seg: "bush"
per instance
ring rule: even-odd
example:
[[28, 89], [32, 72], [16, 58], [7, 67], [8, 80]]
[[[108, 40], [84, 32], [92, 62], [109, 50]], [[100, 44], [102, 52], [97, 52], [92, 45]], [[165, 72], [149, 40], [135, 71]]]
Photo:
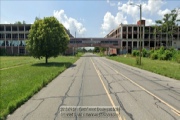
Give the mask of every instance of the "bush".
[[146, 57], [150, 57], [151, 53], [150, 49], [149, 51], [148, 49]]
[[154, 60], [158, 59], [158, 54], [159, 53], [155, 52], [151, 54], [151, 59]]
[[173, 56], [173, 60], [178, 61], [176, 62], [180, 63], [180, 50], [179, 52], [175, 52], [177, 53]]
[[132, 52], [132, 56], [136, 56], [136, 50], [133, 50]]
[[150, 55], [154, 53], [155, 50], [153, 49], [151, 50], [150, 51]]
[[142, 55], [143, 57], [147, 57], [148, 53], [146, 49], [144, 47], [142, 50]]
[[158, 51], [158, 54], [162, 54], [160, 55], [164, 54], [165, 50], [163, 46], [162, 45]]
[[172, 54], [172, 56], [174, 56], [179, 52], [173, 48], [170, 48], [169, 50]]
[[169, 50], [165, 50], [165, 60], [171, 60], [173, 56], [173, 53]]
[[158, 59], [161, 60], [166, 60], [166, 55], [164, 54], [160, 54], [162, 55], [159, 55]]
[[133, 50], [132, 54], [134, 57], [139, 56], [139, 51], [137, 50]]

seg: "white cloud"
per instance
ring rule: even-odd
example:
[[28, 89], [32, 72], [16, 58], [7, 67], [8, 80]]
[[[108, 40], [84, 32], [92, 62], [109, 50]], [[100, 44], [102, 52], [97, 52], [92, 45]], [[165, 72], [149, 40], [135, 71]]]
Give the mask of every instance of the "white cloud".
[[172, 12], [168, 9], [164, 9], [166, 10], [159, 10], [158, 13], [159, 16], [164, 17], [164, 15], [169, 13]]
[[118, 6], [122, 5], [122, 3], [120, 2], [118, 2]]
[[148, 0], [148, 3], [143, 3], [142, 6], [142, 11], [147, 14], [151, 13], [151, 15], [158, 12], [160, 8], [161, 8], [163, 4], [164, 4], [166, 3], [162, 0]]
[[104, 15], [103, 24], [101, 26], [102, 31], [101, 34], [105, 35], [106, 34], [115, 28], [120, 24], [123, 23], [123, 24], [127, 24], [128, 23], [126, 19], [126, 16], [125, 18], [121, 12], [119, 12], [115, 15], [117, 16], [113, 16], [110, 12], [108, 12]]
[[69, 29], [72, 35], [74, 36], [74, 35], [76, 31], [76, 36], [81, 35], [82, 35], [87, 31], [85, 27], [84, 27], [82, 23], [75, 19], [67, 16], [64, 11], [64, 10], [57, 11], [59, 10], [55, 11], [55, 9], [53, 14], [55, 18], [56, 17], [60, 22], [61, 23], [67, 28], [65, 29]]
[[118, 10], [125, 14], [131, 15], [132, 17], [137, 18], [139, 14], [139, 8], [137, 6], [133, 6], [129, 5], [129, 2], [125, 3], [127, 4], [121, 4], [118, 6]]
[[153, 25], [155, 25], [155, 21], [154, 23], [152, 19], [150, 19], [142, 17], [143, 21], [144, 19], [146, 23], [144, 23], [148, 26]]
[[[146, 20], [146, 25], [154, 25], [155, 23], [156, 17], [158, 20], [159, 15], [161, 15], [169, 11], [168, 9], [164, 10], [161, 10], [163, 5], [166, 3], [164, 0], [154, 0], [142, 1], [142, 0], [131, 2], [133, 0], [128, 0], [128, 1], [124, 3], [120, 2], [117, 3], [118, 11], [116, 15], [117, 16], [113, 16], [110, 12], [107, 12], [104, 16], [103, 23], [101, 26], [102, 31], [101, 34], [105, 35], [115, 28], [117, 28], [119, 24], [124, 23], [122, 24], [126, 24], [128, 23], [127, 20], [131, 20], [131, 23], [129, 24], [136, 24], [140, 17], [140, 7], [138, 7], [138, 5], [142, 4], [142, 19]], [[107, 3], [110, 3], [110, 0], [107, 0]], [[134, 3], [134, 5], [130, 5], [130, 3]], [[123, 16], [127, 16], [127, 18], [125, 17]], [[180, 16], [180, 15], [178, 16], [179, 18]]]
[[[157, 13], [161, 7], [165, 2], [162, 0], [148, 0], [148, 2], [146, 3], [141, 3], [142, 7], [142, 14], [145, 15], [151, 16], [157, 14]], [[133, 20], [137, 20], [139, 19], [140, 9], [138, 6], [139, 4], [134, 3], [135, 5], [128, 5], [132, 2], [128, 1], [127, 3], [123, 4], [118, 4], [118, 10], [123, 12], [124, 13], [129, 15], [133, 17], [135, 19]]]
[[107, 3], [111, 5], [109, 6], [115, 6], [117, 4], [115, 3], [114, 3], [109, 0], [107, 0]]

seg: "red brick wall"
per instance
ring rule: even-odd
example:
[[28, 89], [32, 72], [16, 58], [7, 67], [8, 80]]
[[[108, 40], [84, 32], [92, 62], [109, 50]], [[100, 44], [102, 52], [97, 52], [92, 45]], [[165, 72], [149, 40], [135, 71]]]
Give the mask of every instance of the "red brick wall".
[[141, 25], [139, 24], [145, 25], [145, 20], [141, 20], [141, 21], [140, 23], [140, 19], [138, 22], [137, 20], [137, 25]]

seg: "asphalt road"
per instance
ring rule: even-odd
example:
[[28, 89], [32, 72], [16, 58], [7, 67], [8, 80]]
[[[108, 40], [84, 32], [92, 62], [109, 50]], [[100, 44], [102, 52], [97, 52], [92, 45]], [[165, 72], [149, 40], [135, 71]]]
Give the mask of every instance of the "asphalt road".
[[146, 71], [136, 68], [125, 65], [102, 57], [98, 57], [90, 53], [87, 53], [82, 57], [72, 66], [65, 71], [23, 105], [19, 108], [12, 114], [8, 116], [7, 120], [70, 120], [84, 120], [98, 119], [102, 120], [106, 119], [121, 120], [180, 120], [180, 81], [172, 79], [162, 76]]

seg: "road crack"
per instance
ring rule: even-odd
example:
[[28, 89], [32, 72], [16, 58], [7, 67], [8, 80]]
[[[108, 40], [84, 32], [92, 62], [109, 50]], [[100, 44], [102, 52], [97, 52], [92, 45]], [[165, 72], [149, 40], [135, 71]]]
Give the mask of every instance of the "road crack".
[[159, 105], [158, 104], [158, 103], [162, 103], [158, 100], [159, 101], [155, 102], [155, 104], [157, 107], [158, 108], [159, 108], [169, 115], [175, 120], [177, 120], [174, 116], [162, 107]]

